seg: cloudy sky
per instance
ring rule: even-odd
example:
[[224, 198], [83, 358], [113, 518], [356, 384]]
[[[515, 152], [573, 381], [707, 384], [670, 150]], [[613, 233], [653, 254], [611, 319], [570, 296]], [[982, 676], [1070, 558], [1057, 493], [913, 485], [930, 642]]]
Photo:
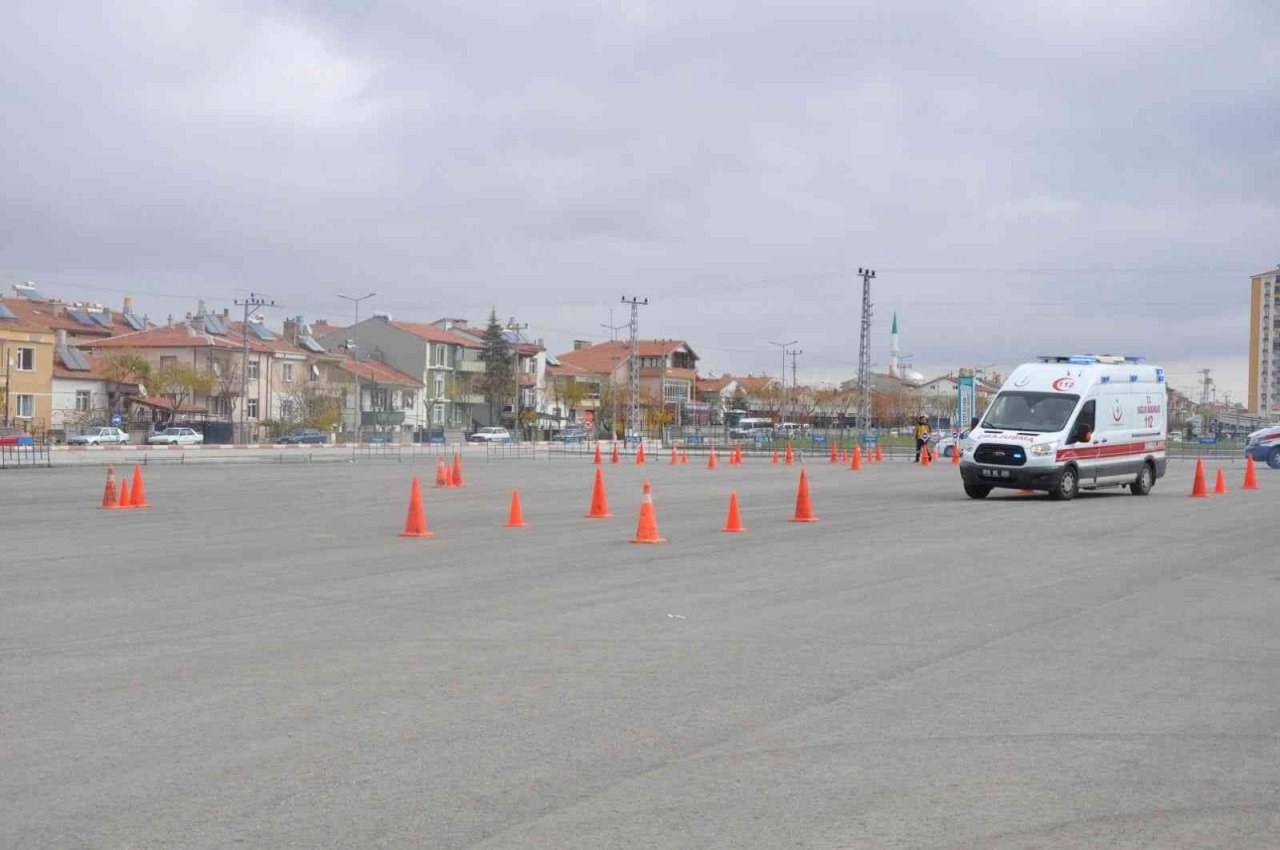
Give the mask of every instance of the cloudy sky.
[[0, 54], [0, 265], [6, 284], [31, 278], [55, 295], [117, 303], [128, 293], [154, 317], [190, 310], [198, 296], [221, 308], [254, 289], [287, 306], [270, 314], [341, 319], [351, 311], [335, 295], [377, 291], [372, 308], [406, 318], [514, 316], [561, 351], [575, 338], [607, 338], [624, 294], [648, 297], [641, 334], [689, 339], [709, 372], [778, 369], [776, 341], [799, 339], [802, 378], [848, 378], [856, 367], [861, 265], [877, 268], [874, 360], [886, 365], [890, 313], [901, 315], [904, 351], [924, 371], [1018, 362], [1043, 351], [1130, 350], [1167, 364], [1184, 385], [1201, 366], [1217, 369], [1221, 391], [1244, 396], [1249, 274], [1280, 263], [1277, 224], [1280, 147], [1280, 16], [1273, 3], [1055, 0], [1051, 3], [722, 2], [405, 0], [369, 3], [169, 0], [95, 3], [21, 0], [6, 5], [6, 47]]

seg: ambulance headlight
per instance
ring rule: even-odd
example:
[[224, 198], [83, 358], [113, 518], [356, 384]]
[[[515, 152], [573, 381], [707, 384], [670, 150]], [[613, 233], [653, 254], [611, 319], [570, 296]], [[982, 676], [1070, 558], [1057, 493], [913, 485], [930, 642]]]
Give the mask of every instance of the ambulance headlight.
[[1050, 442], [1032, 445], [1030, 449], [1030, 454], [1037, 457], [1050, 455], [1054, 453], [1057, 447], [1057, 442]]

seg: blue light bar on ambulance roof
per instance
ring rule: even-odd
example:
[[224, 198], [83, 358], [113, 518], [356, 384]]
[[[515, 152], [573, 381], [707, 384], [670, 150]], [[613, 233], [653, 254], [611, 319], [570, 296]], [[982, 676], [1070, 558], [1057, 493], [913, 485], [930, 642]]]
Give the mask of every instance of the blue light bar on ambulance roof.
[[1065, 363], [1078, 365], [1117, 364], [1139, 364], [1145, 361], [1145, 356], [1076, 354], [1068, 355], [1040, 355], [1037, 359], [1044, 363]]

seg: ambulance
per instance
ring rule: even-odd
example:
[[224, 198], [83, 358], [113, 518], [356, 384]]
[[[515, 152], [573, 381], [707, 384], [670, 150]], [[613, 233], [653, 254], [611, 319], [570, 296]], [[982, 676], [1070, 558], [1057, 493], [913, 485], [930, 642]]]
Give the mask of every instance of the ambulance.
[[1167, 387], [1163, 368], [1143, 364], [1143, 358], [1111, 355], [1055, 355], [1038, 357], [1038, 362], [1021, 365], [1014, 370], [963, 445], [960, 467], [965, 493], [973, 499], [984, 499], [995, 487], [1044, 491], [1057, 500], [1072, 500], [1080, 490], [1127, 486], [1134, 495], [1148, 495], [1156, 480], [1164, 476], [1167, 463]]

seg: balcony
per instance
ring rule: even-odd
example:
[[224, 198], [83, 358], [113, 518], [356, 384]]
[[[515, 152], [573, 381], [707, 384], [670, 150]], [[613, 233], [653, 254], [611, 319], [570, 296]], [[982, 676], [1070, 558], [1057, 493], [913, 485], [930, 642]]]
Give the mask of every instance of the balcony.
[[401, 411], [364, 411], [361, 415], [361, 421], [362, 425], [371, 426], [397, 426], [403, 424], [405, 420], [405, 413], [402, 409]]
[[479, 361], [465, 360], [457, 362], [457, 369], [462, 372], [475, 373], [484, 373], [485, 369], [485, 364]]

